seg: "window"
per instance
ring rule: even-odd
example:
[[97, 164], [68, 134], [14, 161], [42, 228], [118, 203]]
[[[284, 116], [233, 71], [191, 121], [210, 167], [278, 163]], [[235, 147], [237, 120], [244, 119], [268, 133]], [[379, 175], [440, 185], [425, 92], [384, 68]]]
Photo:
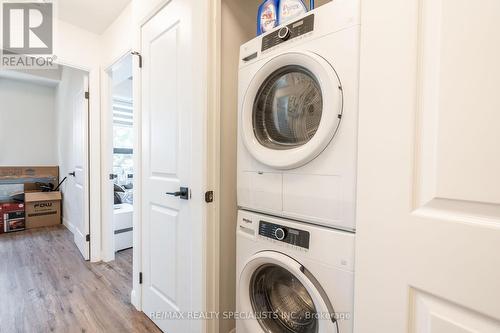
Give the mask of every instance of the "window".
[[133, 113], [132, 102], [121, 99], [113, 99], [113, 106], [113, 172], [116, 176], [115, 183], [121, 185], [127, 185], [133, 183], [133, 144], [134, 140], [133, 129]]

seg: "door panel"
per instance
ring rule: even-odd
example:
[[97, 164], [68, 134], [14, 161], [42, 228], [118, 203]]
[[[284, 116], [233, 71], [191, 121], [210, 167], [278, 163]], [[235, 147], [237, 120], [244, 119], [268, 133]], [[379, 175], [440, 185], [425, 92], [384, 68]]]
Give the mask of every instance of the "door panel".
[[88, 99], [85, 99], [85, 92], [88, 91], [88, 77], [82, 79], [79, 89], [74, 92], [72, 97], [73, 103], [73, 134], [72, 169], [75, 176], [69, 177], [70, 189], [70, 195], [66, 201], [71, 207], [68, 219], [73, 226], [74, 240], [78, 248], [85, 260], [90, 260], [90, 243], [86, 240], [86, 236], [90, 233], [88, 207], [86, 207], [86, 199], [88, 195], [87, 181], [88, 159], [87, 145], [88, 139]]
[[[204, 96], [196, 89], [198, 80], [202, 81], [202, 73], [195, 70], [193, 51], [194, 43], [203, 44], [195, 39], [193, 14], [195, 10], [193, 2], [182, 0], [172, 0], [164, 8], [142, 27], [142, 52], [143, 60], [142, 83], [142, 227], [143, 311], [163, 330], [170, 333], [201, 332], [203, 321], [169, 318], [170, 314], [188, 312], [202, 309], [203, 269], [201, 262], [204, 253], [202, 239], [204, 225], [203, 196], [196, 194], [203, 185], [200, 177], [205, 169], [199, 158], [205, 153], [203, 132], [198, 127], [203, 117], [203, 106], [195, 109], [196, 101], [204, 101]], [[189, 201], [166, 193], [179, 191], [181, 187], [193, 188], [193, 195], [189, 194]]]
[[494, 333], [498, 332], [498, 322], [480, 314], [478, 314], [460, 306], [435, 297], [417, 290], [412, 290], [411, 293], [414, 317], [410, 332], [421, 333], [474, 333], [478, 332], [485, 333]]
[[[179, 255], [177, 239], [179, 218], [179, 212], [158, 206], [151, 206], [150, 216], [151, 220], [151, 225], [149, 238], [152, 262], [156, 263], [151, 266], [150, 272], [151, 278], [151, 288], [173, 308], [173, 311], [179, 311], [177, 288], [178, 282], [177, 272], [179, 267], [178, 262]], [[171, 258], [168, 260], [156, 260], [159, 258]]]
[[[156, 129], [150, 131], [151, 153], [151, 173], [156, 174], [171, 175], [176, 177], [178, 162], [178, 150], [180, 142], [178, 127], [179, 127], [178, 90], [179, 86], [178, 75], [178, 68], [179, 64], [177, 56], [179, 49], [179, 27], [184, 22], [177, 22], [172, 26], [168, 27], [158, 35], [158, 37], [150, 42], [149, 47], [151, 66], [155, 70], [150, 72], [150, 108], [151, 112], [150, 125]], [[154, 84], [161, 81], [162, 85]]]
[[500, 283], [500, 186], [500, 156], [498, 146], [500, 139], [500, 98], [497, 92], [500, 85], [500, 76], [498, 32], [500, 28], [500, 2], [493, 0], [471, 1], [429, 0], [382, 1], [372, 4], [367, 2], [363, 9], [360, 104], [356, 296], [356, 332], [368, 332], [373, 326], [382, 332], [453, 332], [500, 332]]
[[[500, 132], [498, 128], [498, 111], [500, 107], [500, 99], [497, 94], [500, 81], [500, 68], [497, 64], [500, 54], [500, 47], [492, 47], [488, 41], [498, 39], [496, 32], [490, 27], [499, 26], [497, 21], [500, 16], [489, 13], [498, 2], [494, 1], [483, 1], [475, 6], [462, 1], [439, 1], [424, 0], [420, 21], [422, 21], [420, 48], [421, 65], [419, 69], [420, 87], [417, 97], [421, 104], [417, 111], [417, 120], [416, 156], [418, 179], [417, 189], [421, 192], [418, 205], [424, 204], [435, 198], [464, 201], [468, 203], [485, 203], [500, 204], [500, 193], [496, 184], [500, 184], [500, 158], [495, 158], [495, 154], [488, 143], [500, 142]], [[466, 30], [462, 29], [464, 19], [469, 22]]]

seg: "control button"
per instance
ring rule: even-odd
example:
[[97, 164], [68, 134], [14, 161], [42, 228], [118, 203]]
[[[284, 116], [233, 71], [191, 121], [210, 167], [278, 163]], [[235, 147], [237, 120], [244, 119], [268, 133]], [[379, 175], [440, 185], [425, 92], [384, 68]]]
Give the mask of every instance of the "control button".
[[278, 32], [278, 37], [282, 40], [287, 40], [290, 36], [291, 33], [289, 28], [287, 26], [283, 26]]
[[275, 234], [276, 239], [281, 241], [285, 239], [286, 235], [286, 234], [285, 230], [281, 228], [277, 228], [275, 231], [274, 236]]

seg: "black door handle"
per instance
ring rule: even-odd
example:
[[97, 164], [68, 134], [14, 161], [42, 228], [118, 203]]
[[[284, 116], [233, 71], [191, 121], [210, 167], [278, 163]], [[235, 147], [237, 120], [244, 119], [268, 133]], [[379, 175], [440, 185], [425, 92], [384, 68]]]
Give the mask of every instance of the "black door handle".
[[175, 192], [166, 192], [167, 195], [175, 196], [176, 197], [180, 197], [180, 199], [189, 200], [189, 188], [185, 187], [181, 187], [179, 191]]
[[75, 177], [76, 177], [76, 173], [74, 170], [72, 173], [71, 171], [68, 175]]

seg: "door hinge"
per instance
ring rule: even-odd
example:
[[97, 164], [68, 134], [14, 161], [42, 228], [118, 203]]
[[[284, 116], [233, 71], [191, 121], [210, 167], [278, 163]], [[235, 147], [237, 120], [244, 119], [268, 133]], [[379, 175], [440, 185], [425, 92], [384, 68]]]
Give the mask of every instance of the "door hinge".
[[134, 55], [138, 56], [139, 58], [139, 68], [142, 68], [142, 56], [139, 52], [135, 51], [132, 51], [131, 54]]
[[214, 200], [214, 192], [212, 191], [207, 191], [205, 194], [205, 201], [208, 203], [212, 203]]
[[89, 92], [85, 92], [85, 99], [89, 99]]
[[90, 242], [90, 234], [87, 234], [86, 237], [86, 241], [89, 242]]
[[139, 284], [142, 284], [143, 280], [143, 275], [141, 271], [139, 274]]

